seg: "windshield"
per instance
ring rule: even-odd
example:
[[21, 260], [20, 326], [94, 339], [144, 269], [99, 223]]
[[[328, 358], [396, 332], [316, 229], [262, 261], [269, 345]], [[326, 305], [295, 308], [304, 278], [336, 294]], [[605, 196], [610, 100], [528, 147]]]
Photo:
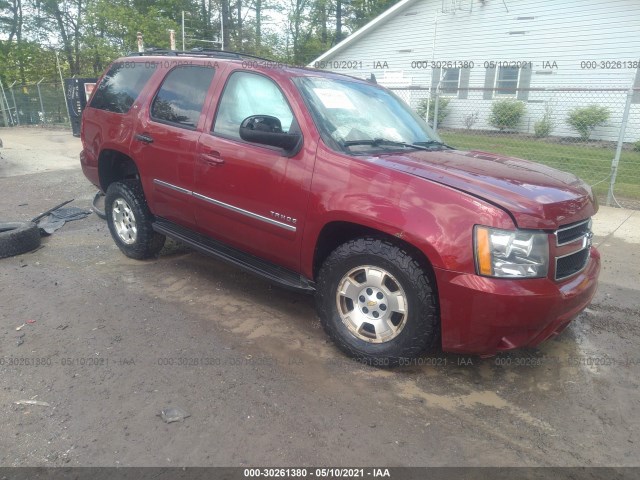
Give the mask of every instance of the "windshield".
[[318, 77], [299, 77], [294, 80], [303, 95], [324, 140], [330, 147], [353, 154], [403, 150], [440, 144], [440, 139], [416, 113], [391, 92], [378, 86], [346, 80]]

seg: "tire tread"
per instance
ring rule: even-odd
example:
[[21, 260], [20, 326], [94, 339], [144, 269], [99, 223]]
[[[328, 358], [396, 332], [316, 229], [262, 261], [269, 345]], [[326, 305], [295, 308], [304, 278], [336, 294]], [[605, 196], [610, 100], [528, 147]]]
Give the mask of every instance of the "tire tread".
[[[431, 273], [426, 269], [406, 250], [388, 240], [371, 237], [364, 237], [348, 241], [340, 246], [329, 255], [319, 271], [316, 298], [317, 308], [324, 330], [340, 349], [348, 355], [366, 363], [378, 366], [397, 366], [401, 360], [414, 358], [433, 347], [439, 335], [439, 327], [437, 299], [432, 286], [436, 284]], [[332, 285], [338, 272], [345, 272], [345, 264], [355, 256], [374, 256], [392, 264], [405, 273], [410, 282], [415, 286], [416, 300], [413, 304], [418, 306], [419, 314], [412, 317], [416, 323], [411, 330], [415, 331], [409, 336], [403, 336], [404, 331], [397, 337], [391, 341], [396, 343], [393, 349], [381, 355], [368, 348], [363, 342], [362, 349], [347, 340], [334, 324], [342, 320], [331, 318], [333, 312], [331, 303], [335, 303], [335, 292], [332, 293]], [[328, 308], [332, 313], [327, 313]]]

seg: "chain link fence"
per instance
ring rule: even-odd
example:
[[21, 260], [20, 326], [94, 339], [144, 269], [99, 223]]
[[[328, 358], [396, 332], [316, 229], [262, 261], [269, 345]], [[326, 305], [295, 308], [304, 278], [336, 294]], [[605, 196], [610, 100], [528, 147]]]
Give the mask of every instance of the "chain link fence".
[[[460, 149], [479, 150], [528, 159], [576, 174], [592, 186], [601, 204], [640, 209], [640, 90], [592, 88], [524, 89], [504, 95], [495, 89], [473, 88], [443, 91], [417, 87], [392, 88], [392, 90], [432, 125], [446, 143]], [[14, 85], [0, 85], [0, 126], [40, 125], [47, 126], [70, 126], [65, 101], [65, 94], [60, 83], [47, 83]], [[516, 100], [525, 97], [526, 101]]]
[[[640, 90], [587, 88], [524, 89], [503, 94], [497, 89], [475, 88], [433, 91], [427, 88], [405, 87], [391, 89], [434, 127], [446, 143], [460, 149], [484, 151], [528, 159], [576, 174], [592, 186], [601, 204], [640, 209]], [[524, 97], [527, 101], [517, 100]]]
[[23, 126], [36, 125], [59, 126], [69, 127], [69, 121], [63, 87], [58, 83], [42, 83], [19, 85], [15, 82], [13, 84], [5, 85], [0, 84], [0, 126]]

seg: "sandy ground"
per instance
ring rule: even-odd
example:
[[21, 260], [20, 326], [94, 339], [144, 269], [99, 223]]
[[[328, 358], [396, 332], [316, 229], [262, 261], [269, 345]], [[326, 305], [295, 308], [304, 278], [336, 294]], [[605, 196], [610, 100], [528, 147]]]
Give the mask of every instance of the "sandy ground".
[[[0, 260], [0, 466], [262, 466], [270, 465], [471, 466], [640, 466], [640, 305], [640, 242], [636, 212], [607, 209], [595, 228], [604, 266], [600, 288], [593, 304], [563, 334], [534, 350], [516, 351], [485, 359], [432, 352], [420, 365], [385, 372], [353, 363], [333, 347], [319, 327], [311, 297], [289, 292], [170, 242], [158, 260], [140, 262], [125, 258], [115, 246], [104, 223], [94, 215], [69, 224], [45, 240], [40, 251]], [[73, 205], [88, 207], [94, 191], [77, 166], [79, 141], [66, 132], [0, 130], [4, 146], [0, 151], [0, 219], [23, 220], [69, 198], [77, 198]], [[165, 406], [179, 406], [192, 415], [182, 422], [166, 424], [157, 415]], [[49, 406], [14, 404], [26, 398], [47, 402]], [[24, 332], [24, 344], [16, 345], [19, 333]], [[36, 321], [16, 332], [28, 320]]]
[[0, 151], [0, 178], [42, 172], [73, 169], [77, 169], [79, 165], [78, 155], [81, 149], [81, 144], [79, 139], [72, 136], [69, 131], [53, 130], [34, 127], [35, 128], [0, 128], [0, 138], [4, 146]]

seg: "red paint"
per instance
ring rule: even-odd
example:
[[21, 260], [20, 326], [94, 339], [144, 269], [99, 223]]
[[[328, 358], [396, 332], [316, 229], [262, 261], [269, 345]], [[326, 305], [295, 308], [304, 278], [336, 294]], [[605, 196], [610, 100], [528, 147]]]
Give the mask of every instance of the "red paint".
[[[550, 257], [563, 254], [567, 247], [555, 247], [553, 229], [594, 215], [598, 207], [588, 187], [573, 175], [527, 161], [488, 153], [440, 150], [361, 156], [338, 153], [326, 147], [291, 77], [309, 75], [345, 78], [325, 72], [293, 68], [252, 68], [277, 82], [287, 99], [304, 135], [304, 147], [291, 159], [272, 149], [216, 136], [210, 133], [220, 95], [230, 72], [243, 69], [240, 61], [220, 60], [197, 129], [187, 130], [159, 124], [149, 118], [149, 105], [168, 69], [167, 57], [160, 57], [157, 69], [127, 114], [116, 114], [88, 107], [83, 114], [81, 165], [88, 179], [99, 187], [98, 158], [103, 149], [113, 149], [130, 156], [138, 167], [150, 211], [313, 279], [317, 239], [325, 226], [332, 222], [351, 222], [397, 237], [419, 249], [433, 266], [439, 294], [443, 350], [487, 355], [510, 348], [535, 345], [562, 330], [589, 303], [595, 291], [600, 267], [598, 252], [592, 249], [589, 263], [581, 273], [561, 282], [554, 281], [554, 265], [550, 266], [548, 278], [508, 280], [476, 276], [473, 255], [473, 225], [480, 224], [510, 230], [517, 228], [546, 230], [550, 235]], [[295, 233], [153, 184], [155, 178], [271, 219], [274, 211], [296, 219]], [[133, 140], [134, 134], [149, 133], [156, 139], [151, 146]], [[211, 64], [212, 59], [188, 58], [191, 64]], [[153, 57], [133, 58], [126, 61], [149, 62]]]

